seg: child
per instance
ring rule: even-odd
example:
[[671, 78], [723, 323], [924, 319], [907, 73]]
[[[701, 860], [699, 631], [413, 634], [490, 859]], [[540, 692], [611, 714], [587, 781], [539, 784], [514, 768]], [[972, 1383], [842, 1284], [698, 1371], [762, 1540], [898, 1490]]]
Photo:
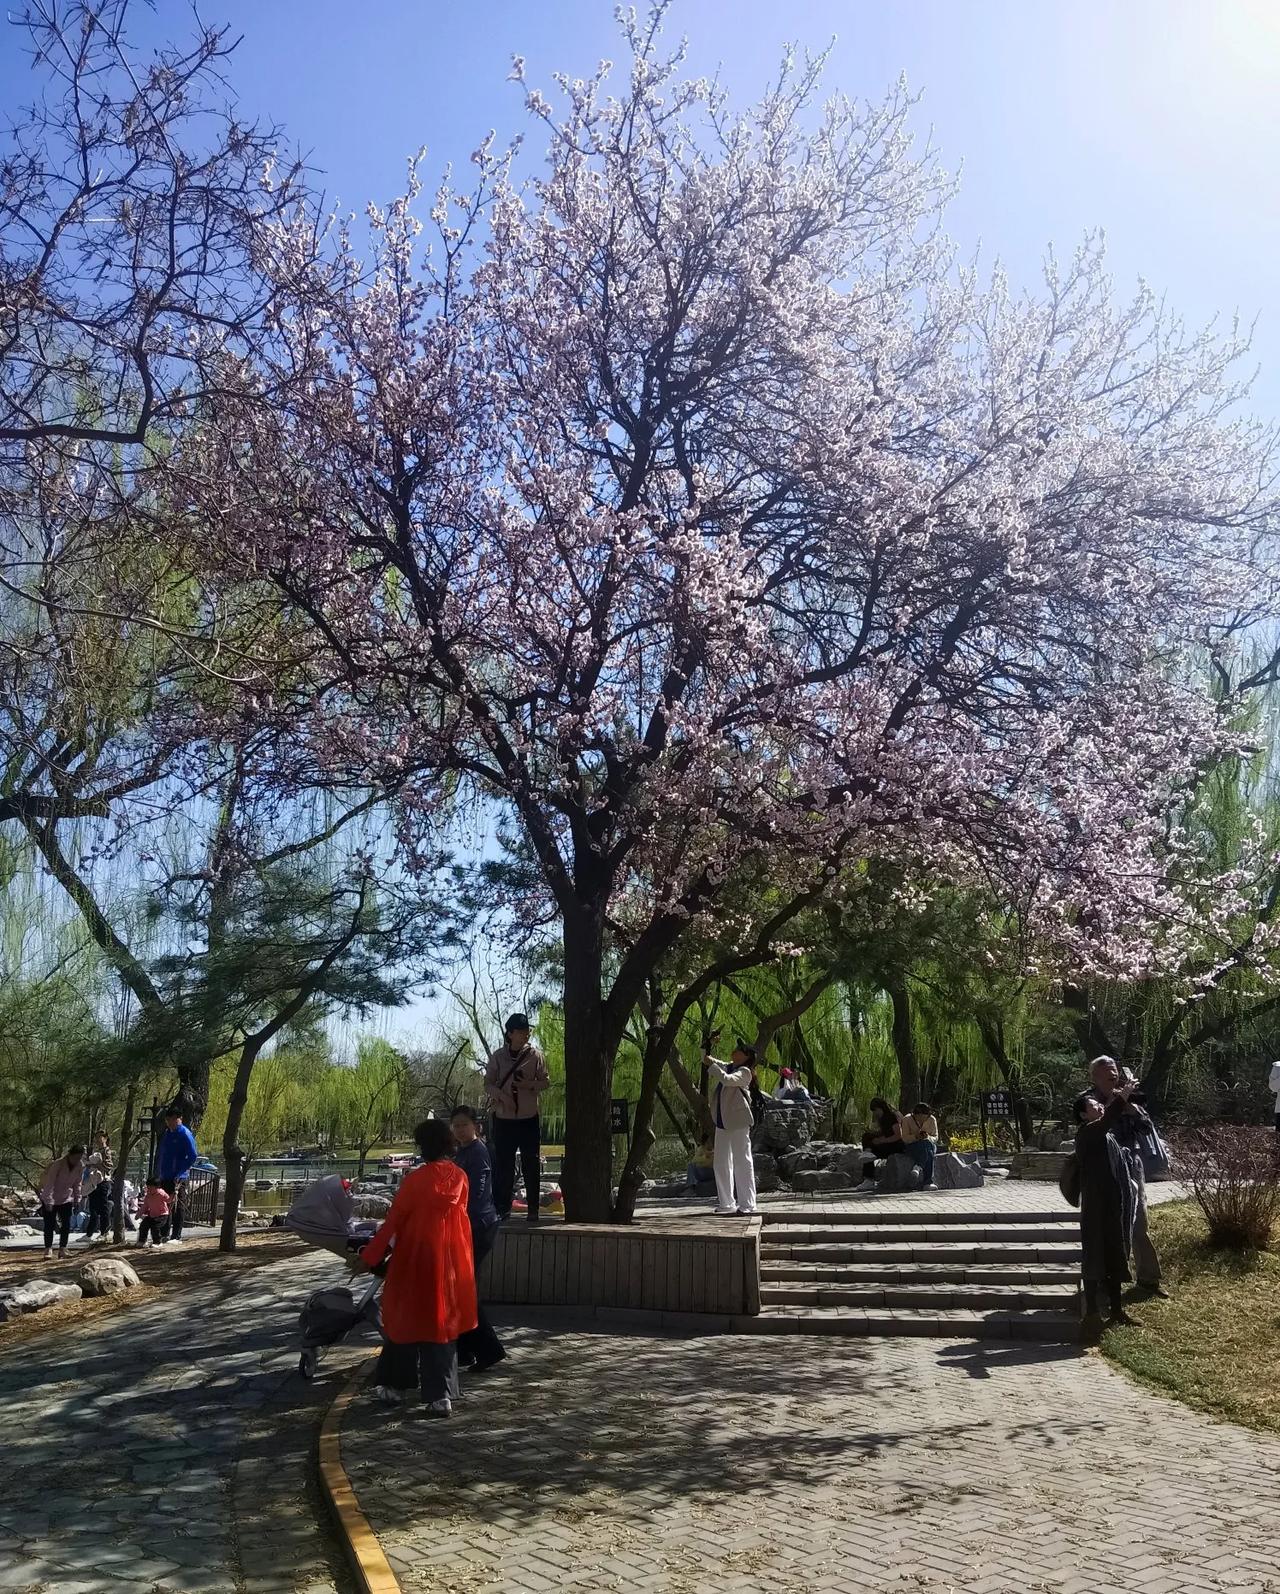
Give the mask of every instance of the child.
[[168, 1223], [172, 1199], [154, 1178], [147, 1180], [145, 1196], [138, 1209], [141, 1220], [137, 1245], [145, 1246], [153, 1240], [156, 1246], [162, 1245], [167, 1237]]

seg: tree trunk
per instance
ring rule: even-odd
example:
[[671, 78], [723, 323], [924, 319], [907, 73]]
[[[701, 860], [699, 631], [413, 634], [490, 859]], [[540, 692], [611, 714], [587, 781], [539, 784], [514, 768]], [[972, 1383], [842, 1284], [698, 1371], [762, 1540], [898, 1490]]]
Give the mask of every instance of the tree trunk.
[[224, 1208], [220, 1234], [220, 1248], [224, 1253], [236, 1250], [236, 1226], [248, 1162], [238, 1142], [238, 1134], [248, 1096], [249, 1083], [260, 1045], [256, 1042], [245, 1042], [230, 1096], [222, 1145], [225, 1171], [223, 1194]]
[[697, 1143], [688, 1132], [675, 1110], [674, 1105], [663, 1090], [660, 1081], [656, 1089], [657, 1104], [661, 1107], [687, 1152], [692, 1153], [697, 1150]]
[[609, 1222], [611, 1217], [612, 1157], [609, 1114], [613, 1055], [604, 1032], [601, 986], [603, 969], [603, 903], [580, 905], [576, 912], [564, 915], [564, 950], [565, 1150], [562, 1183], [568, 1222]]
[[1068, 983], [1062, 986], [1062, 1003], [1073, 1015], [1072, 1025], [1087, 1060], [1100, 1055], [1114, 1055], [1114, 1048], [1100, 1016], [1090, 1000], [1086, 989]]
[[636, 1200], [643, 1180], [645, 1163], [657, 1138], [651, 1126], [663, 1064], [663, 1045], [660, 1031], [651, 1028], [647, 1034], [639, 1097], [636, 1105], [628, 1154], [619, 1182], [618, 1197], [613, 1209], [613, 1222], [628, 1223], [633, 1219]]
[[1010, 1091], [1022, 1139], [1027, 1146], [1036, 1138], [1030, 1104], [1019, 1089], [1019, 1073], [1009, 1056], [1004, 1044], [1002, 1019], [993, 1019], [985, 1015], [977, 1015], [977, 1023], [987, 1051], [995, 1062], [1003, 1082]]
[[127, 1174], [127, 1163], [134, 1144], [134, 1121], [137, 1087], [137, 1080], [131, 1080], [127, 1088], [126, 1099], [118, 1144], [119, 1149], [117, 1161], [112, 1180], [113, 1204], [113, 1241], [117, 1244], [123, 1244], [125, 1235], [123, 1189]]
[[920, 1099], [920, 1077], [911, 1018], [910, 998], [905, 979], [897, 977], [885, 987], [893, 1004], [892, 1038], [900, 1073], [899, 1107], [909, 1112]]
[[[674, 1046], [668, 1055], [667, 1064], [682, 1094], [689, 1105], [700, 1134], [706, 1135], [714, 1132], [714, 1123], [705, 1091], [700, 1092], [680, 1058]], [[704, 1066], [702, 1071], [704, 1078], [707, 1072]]]

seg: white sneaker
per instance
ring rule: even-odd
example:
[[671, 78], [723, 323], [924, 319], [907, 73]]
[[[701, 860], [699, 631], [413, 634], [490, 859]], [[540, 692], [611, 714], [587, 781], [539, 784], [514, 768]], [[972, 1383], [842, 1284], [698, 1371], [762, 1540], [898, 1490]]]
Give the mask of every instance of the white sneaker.
[[373, 1399], [379, 1403], [390, 1406], [400, 1406], [403, 1402], [403, 1392], [388, 1386], [376, 1385], [372, 1392]]
[[737, 1210], [733, 1208], [727, 1209], [722, 1209], [718, 1207], [714, 1209], [714, 1215], [719, 1216], [738, 1216]]
[[182, 1238], [178, 1237], [179, 1238], [172, 1238], [164, 1242], [165, 1245], [172, 1246], [181, 1246], [185, 1243]]
[[745, 1217], [757, 1215], [758, 1209], [756, 1208], [744, 1209], [737, 1209], [737, 1215], [740, 1216]]
[[449, 1396], [429, 1403], [425, 1406], [425, 1412], [429, 1417], [438, 1418], [446, 1418], [451, 1417], [453, 1408]]

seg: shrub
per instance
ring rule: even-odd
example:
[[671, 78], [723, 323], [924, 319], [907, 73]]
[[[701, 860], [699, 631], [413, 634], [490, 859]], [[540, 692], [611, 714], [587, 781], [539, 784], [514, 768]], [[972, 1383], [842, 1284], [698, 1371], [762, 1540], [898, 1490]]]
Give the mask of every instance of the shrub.
[[1205, 1216], [1211, 1247], [1234, 1250], [1257, 1250], [1266, 1248], [1280, 1214], [1280, 1162], [1275, 1131], [1236, 1125], [1221, 1125], [1186, 1131], [1178, 1137], [1178, 1161]]

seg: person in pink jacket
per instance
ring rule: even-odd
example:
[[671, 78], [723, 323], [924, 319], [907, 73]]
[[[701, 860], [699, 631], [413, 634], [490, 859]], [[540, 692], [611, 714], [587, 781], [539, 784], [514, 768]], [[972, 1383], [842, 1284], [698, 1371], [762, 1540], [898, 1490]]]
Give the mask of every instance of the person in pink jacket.
[[39, 1193], [44, 1229], [44, 1261], [52, 1260], [55, 1224], [59, 1235], [59, 1255], [64, 1257], [68, 1247], [71, 1216], [80, 1197], [84, 1168], [84, 1147], [77, 1144], [70, 1147], [66, 1156], [50, 1164], [45, 1172]]

